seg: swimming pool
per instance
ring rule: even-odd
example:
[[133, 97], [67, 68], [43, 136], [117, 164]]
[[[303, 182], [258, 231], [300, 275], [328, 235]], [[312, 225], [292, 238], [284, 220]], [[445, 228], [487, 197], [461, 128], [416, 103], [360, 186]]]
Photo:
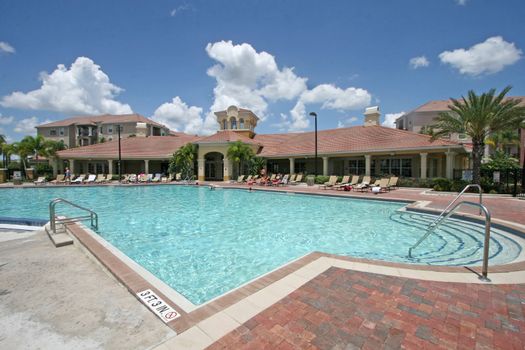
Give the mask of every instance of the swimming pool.
[[[173, 186], [121, 186], [0, 189], [0, 216], [48, 218], [48, 204], [51, 199], [61, 197], [95, 210], [99, 215], [99, 234], [125, 254], [195, 304], [201, 304], [284, 264], [313, 251], [399, 262], [440, 265], [480, 265], [482, 254], [483, 228], [476, 224], [452, 220], [443, 225], [414, 252], [414, 259], [407, 258], [407, 250], [424, 232], [432, 216], [400, 211], [404, 203], [280, 193], [226, 189], [210, 191], [208, 187]], [[492, 229], [490, 265], [510, 263], [520, 256], [523, 239]], [[57, 213], [74, 214], [74, 210], [61, 206]]]

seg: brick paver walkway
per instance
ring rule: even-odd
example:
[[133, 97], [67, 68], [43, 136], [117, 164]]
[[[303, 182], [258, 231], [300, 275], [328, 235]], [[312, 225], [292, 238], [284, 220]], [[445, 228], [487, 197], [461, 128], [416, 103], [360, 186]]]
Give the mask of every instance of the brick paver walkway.
[[209, 349], [402, 349], [525, 349], [525, 285], [495, 285], [448, 283], [416, 280], [331, 268], [302, 287], [231, 332], [212, 345]]

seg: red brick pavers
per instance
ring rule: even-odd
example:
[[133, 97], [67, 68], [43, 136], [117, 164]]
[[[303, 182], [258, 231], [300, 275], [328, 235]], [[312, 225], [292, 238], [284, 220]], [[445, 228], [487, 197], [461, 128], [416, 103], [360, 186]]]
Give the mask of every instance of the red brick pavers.
[[499, 285], [448, 283], [417, 280], [331, 268], [214, 343], [209, 349], [443, 349], [525, 349], [525, 285]]

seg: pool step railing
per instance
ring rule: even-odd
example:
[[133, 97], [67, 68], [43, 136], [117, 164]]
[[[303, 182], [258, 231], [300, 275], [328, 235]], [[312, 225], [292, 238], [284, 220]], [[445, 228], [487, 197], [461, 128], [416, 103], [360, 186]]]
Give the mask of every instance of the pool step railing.
[[[98, 217], [97, 213], [90, 209], [81, 206], [65, 199], [61, 198], [56, 198], [49, 203], [50, 227], [52, 233], [55, 234], [57, 233], [57, 225], [61, 225], [63, 227], [68, 223], [83, 221], [89, 220], [92, 228], [98, 231]], [[80, 209], [87, 213], [86, 215], [82, 215], [73, 217], [60, 217], [56, 215], [56, 205], [59, 203], [64, 203], [76, 208]]]
[[[450, 210], [443, 218], [435, 227], [435, 229], [453, 215], [457, 209], [463, 205], [478, 207], [485, 217], [485, 234], [483, 246], [483, 253], [482, 274], [480, 277], [481, 280], [486, 281], [490, 281], [487, 276], [488, 276], [488, 268], [489, 248], [490, 240], [491, 220], [491, 216], [489, 211], [486, 207], [479, 203], [472, 202], [466, 201], [461, 201], [451, 208]], [[409, 249], [409, 257], [413, 256], [412, 255], [412, 250], [418, 246], [430, 233], [427, 232], [418, 242]]]
[[[451, 209], [452, 207], [466, 191], [470, 188], [477, 188], [479, 192], [479, 205], [482, 206], [482, 190], [480, 185], [476, 184], [469, 184], [454, 198], [440, 214], [435, 220], [428, 225], [427, 231], [413, 246], [409, 248], [408, 256], [412, 258], [412, 250], [419, 246], [432, 232], [434, 232], [452, 210]], [[480, 208], [479, 214], [482, 215], [482, 211]]]

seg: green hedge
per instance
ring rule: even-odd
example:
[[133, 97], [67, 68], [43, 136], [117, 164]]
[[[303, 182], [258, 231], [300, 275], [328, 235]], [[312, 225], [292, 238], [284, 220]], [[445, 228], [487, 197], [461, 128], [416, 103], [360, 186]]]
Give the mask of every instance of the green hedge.
[[35, 171], [37, 176], [45, 176], [48, 181], [52, 179], [53, 177], [53, 167], [48, 164], [43, 163], [39, 163], [34, 166]]

